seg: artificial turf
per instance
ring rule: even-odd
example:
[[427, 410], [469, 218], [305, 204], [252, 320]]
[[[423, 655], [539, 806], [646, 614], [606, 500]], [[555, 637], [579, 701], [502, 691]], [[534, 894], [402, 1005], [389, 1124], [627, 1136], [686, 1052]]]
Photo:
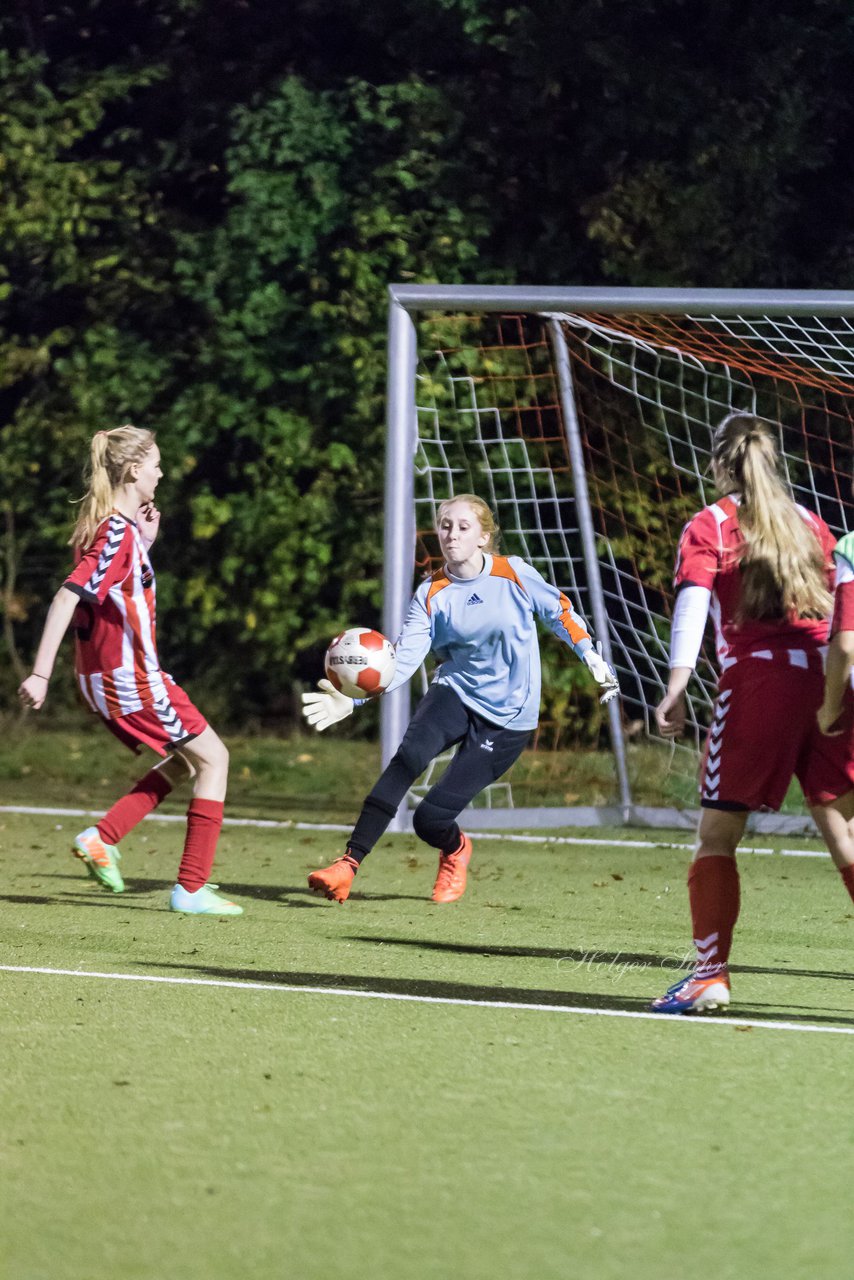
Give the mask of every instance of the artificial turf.
[[[331, 833], [229, 828], [221, 840], [216, 878], [247, 907], [239, 920], [193, 919], [165, 908], [180, 848], [180, 828], [148, 821], [123, 843], [127, 893], [111, 896], [82, 875], [66, 849], [78, 825], [68, 818], [0, 813], [3, 1079], [2, 1244], [8, 1276], [20, 1280], [314, 1278], [682, 1280], [693, 1275], [807, 1277], [848, 1275], [854, 1241], [844, 1194], [851, 1158], [848, 1072], [854, 1028], [851, 951], [854, 911], [828, 859], [744, 854], [731, 1014], [697, 1021], [633, 1018], [679, 974], [689, 938], [682, 850], [477, 841], [467, 896], [449, 907], [430, 904], [434, 857], [410, 836], [389, 837], [362, 868], [349, 903], [338, 907], [308, 894], [305, 875], [340, 852]], [[145, 981], [25, 972], [27, 967], [137, 976]]]

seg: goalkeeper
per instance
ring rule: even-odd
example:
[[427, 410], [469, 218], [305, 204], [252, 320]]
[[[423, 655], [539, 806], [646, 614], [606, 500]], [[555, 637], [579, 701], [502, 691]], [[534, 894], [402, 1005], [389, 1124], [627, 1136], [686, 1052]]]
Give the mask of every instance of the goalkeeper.
[[[721, 676], [700, 779], [701, 811], [696, 852], [687, 878], [696, 957], [695, 970], [652, 1003], [654, 1012], [680, 1014], [726, 1006], [730, 999], [728, 960], [741, 898], [736, 853], [751, 810], [778, 810], [795, 775], [851, 892], [852, 880], [845, 849], [830, 842], [844, 815], [826, 808], [836, 798], [850, 792], [848, 738], [823, 735], [816, 719], [824, 691], [823, 654], [827, 639], [833, 573], [834, 536], [819, 516], [795, 503], [780, 471], [775, 427], [749, 413], [730, 413], [716, 429], [712, 447], [712, 472], [721, 498], [690, 519], [680, 537], [675, 579], [677, 597], [672, 620], [669, 687], [655, 714], [663, 737], [677, 737], [685, 723], [685, 691], [698, 656], [710, 607], [714, 619]], [[836, 717], [835, 687], [828, 698], [829, 711]]]
[[[520, 756], [538, 722], [541, 676], [535, 615], [543, 619], [586, 665], [602, 690], [600, 700], [605, 703], [618, 694], [617, 676], [595, 647], [584, 623], [565, 596], [522, 559], [496, 555], [497, 525], [491, 509], [476, 495], [461, 494], [440, 504], [436, 529], [444, 563], [414, 594], [396, 649], [396, 671], [387, 693], [407, 682], [432, 649], [440, 662], [430, 688], [417, 708], [399, 749], [366, 799], [342, 857], [308, 877], [310, 887], [337, 902], [347, 900], [358, 867], [386, 830], [411, 785], [435, 758], [455, 745], [458, 750], [442, 777], [413, 812], [415, 834], [439, 851], [439, 868], [432, 895], [433, 902], [453, 902], [464, 894], [472, 844], [457, 823], [458, 814], [485, 788], [502, 776]], [[320, 731], [352, 713], [355, 703], [323, 679], [318, 693], [303, 694], [303, 715]]]

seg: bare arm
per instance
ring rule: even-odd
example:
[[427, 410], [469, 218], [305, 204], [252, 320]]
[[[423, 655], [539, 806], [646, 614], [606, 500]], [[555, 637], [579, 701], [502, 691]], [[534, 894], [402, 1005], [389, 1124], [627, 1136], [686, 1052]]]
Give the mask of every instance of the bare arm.
[[667, 738], [679, 737], [684, 730], [686, 716], [685, 691], [692, 675], [701, 646], [711, 600], [710, 589], [689, 584], [681, 589], [676, 597], [671, 633], [670, 659], [671, 665], [666, 694], [655, 710], [656, 721], [660, 733]]
[[670, 672], [666, 694], [655, 710], [656, 721], [660, 733], [667, 738], [677, 737], [683, 732], [686, 718], [685, 691], [693, 673], [693, 667], [672, 667]]
[[828, 734], [842, 713], [844, 694], [854, 668], [854, 631], [839, 631], [831, 640], [828, 651], [826, 665], [824, 699], [817, 716], [819, 727], [822, 733]]
[[78, 596], [64, 586], [59, 589], [50, 606], [31, 675], [23, 681], [19, 689], [19, 697], [24, 704], [39, 709], [44, 703], [59, 647], [79, 602]]

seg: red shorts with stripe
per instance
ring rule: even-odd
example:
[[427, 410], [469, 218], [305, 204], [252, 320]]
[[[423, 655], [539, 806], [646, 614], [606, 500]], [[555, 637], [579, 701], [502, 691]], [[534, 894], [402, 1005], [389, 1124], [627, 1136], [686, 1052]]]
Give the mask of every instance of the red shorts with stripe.
[[99, 715], [105, 726], [127, 747], [137, 753], [145, 745], [163, 757], [200, 735], [207, 727], [207, 722], [181, 687], [166, 677], [167, 695], [145, 709], [112, 719]]
[[844, 734], [827, 737], [819, 732], [815, 716], [823, 698], [824, 677], [820, 653], [793, 649], [774, 653], [770, 658], [746, 655], [722, 674], [701, 772], [701, 803], [703, 807], [738, 810], [780, 809], [793, 776], [798, 779], [808, 804], [827, 803], [854, 789], [854, 715], [848, 717]]

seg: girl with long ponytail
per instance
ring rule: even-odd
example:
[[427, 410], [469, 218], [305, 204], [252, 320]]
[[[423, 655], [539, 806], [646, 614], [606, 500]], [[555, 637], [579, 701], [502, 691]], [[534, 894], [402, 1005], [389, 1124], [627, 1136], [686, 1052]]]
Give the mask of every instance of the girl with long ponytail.
[[171, 909], [189, 914], [239, 915], [243, 908], [216, 893], [208, 884], [222, 819], [228, 772], [228, 751], [183, 690], [161, 669], [156, 644], [155, 578], [148, 554], [158, 532], [160, 515], [153, 501], [161, 475], [159, 451], [153, 433], [128, 424], [113, 430], [97, 432], [91, 441], [85, 475], [88, 485], [70, 541], [77, 562], [51, 603], [32, 673], [20, 684], [19, 695], [24, 705], [38, 710], [44, 703], [61, 641], [70, 625], [75, 633], [75, 671], [83, 700], [119, 740], [136, 752], [148, 746], [163, 758], [96, 824], [79, 833], [71, 849], [98, 883], [118, 894], [124, 890], [117, 844], [183, 780], [193, 778], [193, 796], [188, 811], [184, 850], [170, 902]]
[[[720, 681], [700, 777], [701, 809], [697, 847], [687, 880], [697, 960], [693, 972], [652, 1003], [653, 1011], [676, 1014], [725, 1007], [730, 999], [728, 960], [741, 897], [735, 854], [751, 811], [779, 809], [794, 775], [818, 821], [828, 798], [850, 791], [846, 744], [821, 734], [816, 718], [823, 694], [823, 663], [832, 599], [834, 537], [820, 516], [796, 503], [781, 470], [776, 427], [753, 414], [731, 412], [717, 427], [712, 442], [712, 471], [720, 498], [690, 519], [682, 532], [677, 555], [668, 688], [655, 713], [660, 733], [668, 739], [682, 733], [685, 721], [685, 691], [698, 658], [709, 611], [713, 614]], [[830, 850], [841, 871], [854, 860], [837, 841]], [[844, 882], [854, 898], [851, 876]]]

